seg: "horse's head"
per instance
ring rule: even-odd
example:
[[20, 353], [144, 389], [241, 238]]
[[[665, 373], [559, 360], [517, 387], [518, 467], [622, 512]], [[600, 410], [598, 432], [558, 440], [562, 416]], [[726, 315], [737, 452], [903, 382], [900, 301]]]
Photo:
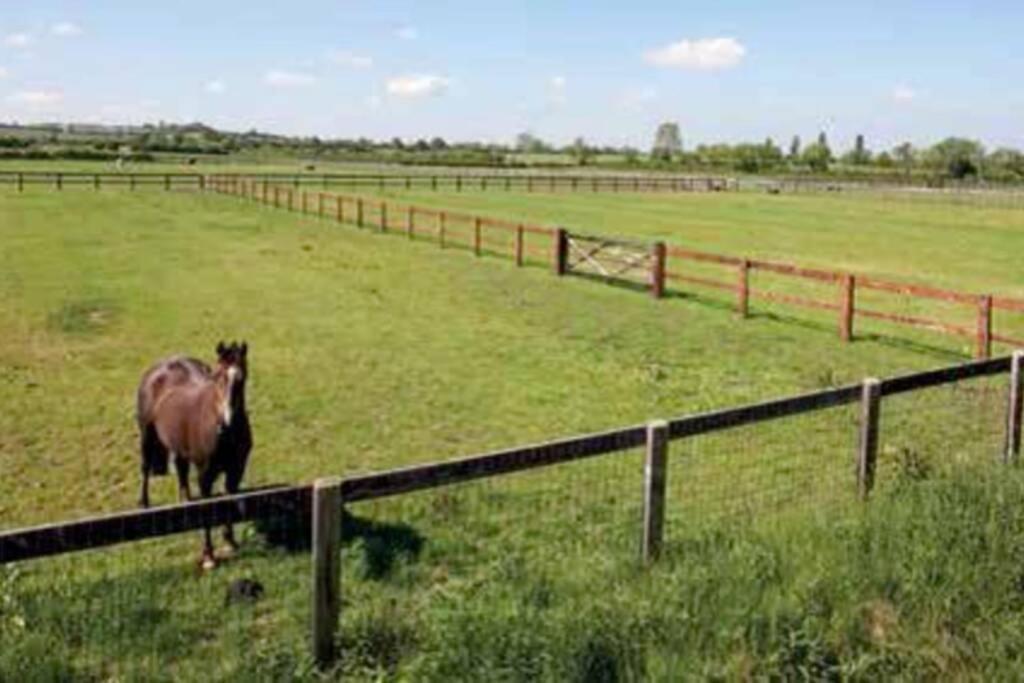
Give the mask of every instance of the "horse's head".
[[216, 367], [214, 371], [214, 378], [221, 390], [224, 397], [224, 405], [222, 419], [224, 426], [229, 426], [234, 415], [245, 409], [245, 387], [248, 375], [247, 358], [247, 343], [243, 341], [240, 345], [234, 342], [228, 345], [223, 342], [218, 343], [216, 350], [218, 358]]

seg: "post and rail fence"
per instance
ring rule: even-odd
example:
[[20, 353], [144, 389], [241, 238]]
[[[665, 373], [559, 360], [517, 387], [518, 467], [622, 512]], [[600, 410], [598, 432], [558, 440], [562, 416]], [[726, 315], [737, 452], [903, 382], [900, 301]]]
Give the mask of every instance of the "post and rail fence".
[[388, 190], [475, 191], [600, 193], [653, 192], [675, 193], [684, 192], [722, 192], [739, 190], [737, 179], [720, 176], [664, 175], [643, 174], [627, 175], [596, 174], [576, 175], [566, 173], [548, 174], [497, 173], [385, 174], [321, 173], [230, 173], [212, 174], [185, 172], [133, 172], [37, 171], [0, 171], [0, 185], [14, 186], [20, 192], [27, 186], [45, 186], [60, 190], [70, 187], [115, 188], [160, 187], [164, 189], [202, 189], [215, 176], [224, 184], [261, 183], [290, 186], [296, 189], [305, 187]]
[[[319, 664], [328, 665], [335, 657], [335, 638], [341, 602], [339, 576], [340, 528], [343, 505], [395, 496], [619, 453], [645, 446], [643, 490], [636, 493], [642, 499], [643, 513], [638, 525], [638, 555], [643, 563], [654, 562], [663, 548], [666, 510], [673, 503], [664, 495], [671, 465], [666, 448], [672, 442], [854, 404], [860, 404], [857, 450], [850, 454], [853, 465], [850, 485], [862, 501], [869, 499], [878, 469], [878, 456], [884, 406], [887, 398], [974, 379], [1005, 375], [1009, 378], [1004, 439], [993, 460], [1015, 465], [1020, 459], [1024, 352], [1017, 351], [1008, 356], [883, 379], [867, 379], [863, 382], [742, 406], [662, 420], [457, 459], [341, 478], [317, 479], [313, 484], [279, 487], [137, 511], [131, 511], [28, 528], [0, 531], [0, 565], [178, 534], [212, 525], [281, 518], [310, 520], [312, 531], [312, 593], [311, 646]], [[687, 469], [672, 473], [673, 478], [687, 478]]]
[[[336, 222], [353, 222], [359, 227], [376, 227], [380, 232], [401, 231], [409, 238], [429, 237], [442, 247], [458, 245], [478, 255], [487, 254], [511, 258], [521, 267], [529, 256], [541, 262], [550, 261], [556, 275], [581, 275], [626, 283], [646, 289], [658, 299], [670, 289], [685, 285], [732, 293], [736, 312], [742, 319], [749, 316], [751, 299], [834, 313], [840, 339], [846, 343], [854, 340], [856, 318], [875, 320], [973, 340], [974, 358], [991, 358], [996, 342], [1011, 347], [1024, 347], [1024, 335], [1014, 337], [996, 325], [996, 312], [1024, 314], [1024, 299], [965, 292], [847, 272], [706, 252], [658, 242], [608, 237], [490, 217], [364, 197], [318, 192], [315, 204], [317, 217], [327, 216], [325, 207], [334, 202]], [[973, 313], [975, 324], [951, 323], [931, 317], [869, 308], [857, 294], [867, 292], [884, 295], [887, 301], [900, 298], [954, 305]], [[759, 272], [834, 289], [831, 298], [825, 299], [755, 287], [751, 278]], [[230, 194], [268, 204], [268, 184], [211, 176], [207, 186], [210, 190]], [[279, 193], [284, 193], [289, 209], [294, 208], [296, 193], [306, 214], [308, 191], [272, 185], [273, 206], [280, 207]], [[712, 277], [686, 268], [686, 262], [733, 272], [731, 279]], [[404, 225], [396, 226], [388, 216], [405, 216]]]

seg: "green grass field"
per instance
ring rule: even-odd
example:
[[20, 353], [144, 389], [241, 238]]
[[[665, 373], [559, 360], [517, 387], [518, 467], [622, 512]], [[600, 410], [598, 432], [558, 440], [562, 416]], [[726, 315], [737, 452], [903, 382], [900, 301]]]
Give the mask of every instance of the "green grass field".
[[[209, 357], [220, 338], [246, 338], [251, 346], [250, 407], [257, 444], [246, 483], [297, 482], [449, 457], [719, 407], [952, 362], [971, 346], [917, 332], [840, 344], [826, 318], [761, 314], [740, 323], [725, 306], [700, 298], [651, 299], [635, 292], [484, 257], [289, 214], [211, 194], [32, 191], [0, 194], [0, 462], [0, 529], [131, 507], [137, 502], [138, 471], [132, 405], [136, 381], [149, 362], [178, 351]], [[1018, 477], [964, 483], [940, 474], [950, 452], [978, 462], [999, 438], [1000, 402], [954, 392], [933, 395], [930, 411], [895, 410], [883, 459], [888, 484], [864, 514], [849, 510], [855, 418], [844, 410], [673, 449], [673, 508], [666, 561], [653, 572], [640, 571], [635, 553], [642, 461], [636, 453], [352, 508], [344, 556], [343, 660], [338, 670], [354, 677], [438, 680], [607, 680], [824, 675], [979, 676], [1012, 670], [1024, 636], [1013, 560], [1023, 537]], [[207, 577], [193, 573], [199, 538], [188, 537], [34, 563], [0, 573], [0, 680], [240, 680], [307, 676], [308, 555], [283, 550], [250, 528], [242, 556]], [[416, 201], [608, 232], [669, 239], [699, 248], [843, 267], [959, 287], [1022, 295], [1012, 256], [1023, 239], [1018, 214], [941, 209], [893, 214], [888, 207], [831, 198], [726, 196], [600, 197], [417, 194]], [[242, 575], [264, 582], [268, 596], [255, 606], [224, 606], [224, 587]], [[157, 481], [155, 502], [173, 502], [173, 483]], [[950, 428], [925, 440], [914, 438], [937, 421]], [[953, 428], [971, 416], [986, 418], [975, 431]], [[962, 553], [942, 553], [952, 541], [964, 544]]]

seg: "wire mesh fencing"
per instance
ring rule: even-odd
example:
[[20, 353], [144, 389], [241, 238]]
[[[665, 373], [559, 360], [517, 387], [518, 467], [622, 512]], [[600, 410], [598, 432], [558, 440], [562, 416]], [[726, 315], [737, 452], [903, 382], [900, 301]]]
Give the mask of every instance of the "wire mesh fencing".
[[687, 438], [671, 443], [668, 464], [668, 493], [666, 503], [666, 544], [670, 547], [675, 538], [710, 527], [777, 523], [781, 518], [820, 513], [848, 505], [857, 500], [857, 481], [855, 471], [859, 405], [851, 404]]
[[214, 571], [202, 571], [198, 562], [202, 546], [202, 532], [196, 532], [0, 566], [0, 681], [98, 680], [197, 681], [220, 680], [247, 680], [287, 676], [311, 669], [308, 644], [310, 581], [307, 525], [300, 514], [238, 527], [239, 548], [233, 552], [221, 539], [221, 529], [213, 530], [219, 565]]
[[1002, 465], [1006, 452], [1007, 413], [1010, 385], [1007, 375], [999, 375], [969, 379], [883, 398], [881, 410], [880, 439], [876, 480], [879, 491], [891, 491], [914, 482], [936, 477], [970, 477], [974, 471]]

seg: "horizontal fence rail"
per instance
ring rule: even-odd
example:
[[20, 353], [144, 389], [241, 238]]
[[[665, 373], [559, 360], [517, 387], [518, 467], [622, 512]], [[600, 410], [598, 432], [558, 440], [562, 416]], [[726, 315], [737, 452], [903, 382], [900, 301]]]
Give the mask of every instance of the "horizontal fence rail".
[[737, 180], [731, 178], [714, 176], [605, 175], [539, 174], [508, 173], [494, 174], [426, 174], [252, 173], [207, 174], [180, 172], [172, 173], [147, 172], [21, 171], [0, 171], [0, 185], [16, 186], [21, 191], [25, 186], [40, 185], [61, 189], [67, 186], [91, 186], [96, 188], [116, 186], [153, 186], [202, 188], [214, 177], [227, 182], [261, 182], [298, 187], [318, 186], [324, 189], [335, 187], [420, 190], [562, 192], [717, 192], [738, 190]]

